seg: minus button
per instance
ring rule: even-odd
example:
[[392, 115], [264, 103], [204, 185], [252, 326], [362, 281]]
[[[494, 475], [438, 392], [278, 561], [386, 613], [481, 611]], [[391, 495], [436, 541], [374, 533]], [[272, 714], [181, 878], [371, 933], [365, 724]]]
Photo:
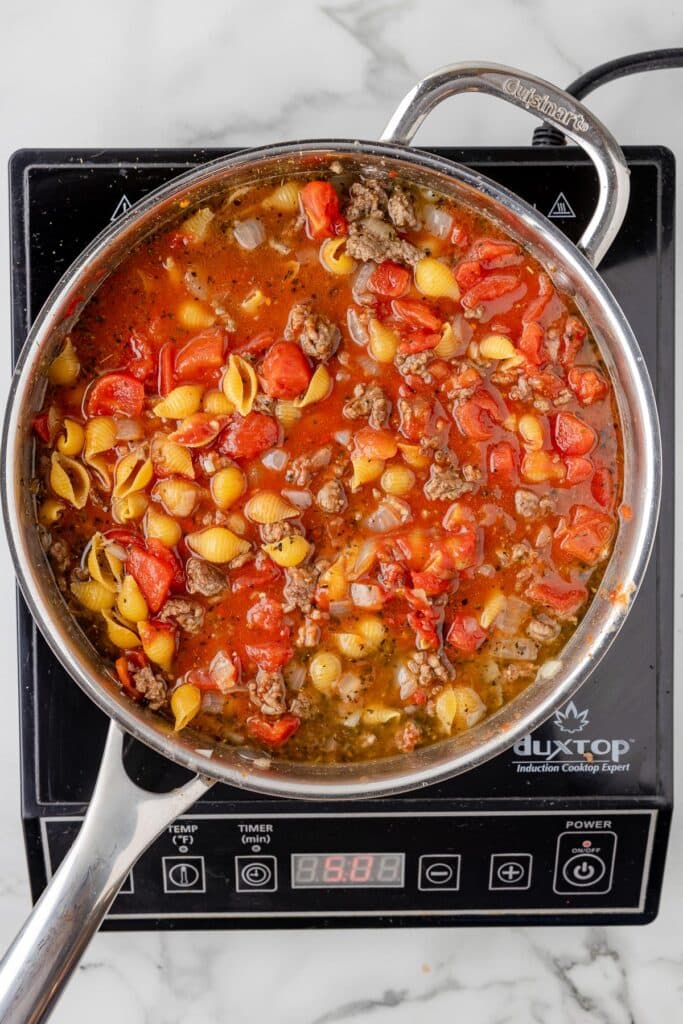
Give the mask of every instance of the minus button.
[[458, 891], [460, 879], [460, 854], [435, 854], [433, 855], [424, 855], [419, 858], [418, 889], [422, 891], [437, 890]]

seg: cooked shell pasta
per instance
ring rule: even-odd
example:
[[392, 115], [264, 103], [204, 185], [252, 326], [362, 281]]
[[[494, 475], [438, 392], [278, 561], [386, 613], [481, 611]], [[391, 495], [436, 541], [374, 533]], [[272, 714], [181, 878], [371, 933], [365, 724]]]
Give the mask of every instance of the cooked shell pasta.
[[137, 634], [132, 630], [118, 621], [114, 616], [104, 609], [101, 614], [107, 625], [107, 636], [111, 643], [122, 649], [128, 649], [140, 646], [141, 642]]
[[151, 481], [154, 471], [152, 460], [146, 457], [141, 450], [136, 450], [123, 457], [117, 462], [114, 473], [114, 485], [112, 494], [114, 498], [124, 498], [136, 492], [144, 490]]
[[171, 707], [175, 720], [174, 731], [181, 731], [198, 713], [201, 706], [201, 690], [192, 684], [186, 683], [176, 688], [171, 695]]
[[483, 629], [488, 629], [494, 622], [498, 615], [504, 611], [507, 603], [507, 599], [501, 591], [495, 590], [489, 595], [484, 604], [480, 617], [480, 624]]
[[301, 417], [302, 413], [293, 400], [278, 400], [275, 409], [275, 414], [278, 420], [285, 429], [294, 425]]
[[418, 261], [415, 267], [414, 275], [416, 288], [425, 296], [436, 298], [446, 297], [456, 300], [460, 299], [460, 290], [451, 269], [447, 265], [432, 257], [427, 257]]
[[355, 492], [365, 483], [375, 480], [383, 474], [385, 464], [384, 460], [357, 455], [351, 459], [353, 470], [353, 474], [351, 482], [351, 490]]
[[206, 392], [202, 400], [202, 407], [205, 412], [211, 415], [228, 415], [234, 412], [235, 408], [222, 391], [217, 389], [213, 389]]
[[258, 380], [253, 366], [239, 355], [231, 353], [229, 357], [228, 366], [222, 384], [224, 394], [242, 416], [246, 416], [251, 410], [258, 391]]
[[387, 466], [380, 479], [380, 484], [383, 490], [387, 493], [396, 496], [402, 496], [408, 494], [412, 490], [416, 481], [415, 474], [406, 466], [399, 464]]
[[245, 491], [247, 486], [246, 480], [241, 470], [235, 466], [229, 466], [219, 470], [213, 475], [210, 485], [211, 495], [216, 506], [221, 509], [227, 509], [237, 501]]
[[264, 305], [270, 305], [270, 301], [260, 288], [255, 288], [250, 290], [240, 304], [242, 309], [247, 315], [256, 316]]
[[517, 426], [520, 434], [526, 446], [533, 450], [539, 450], [543, 448], [544, 442], [544, 431], [540, 419], [536, 416], [532, 414], [524, 414], [519, 419]]
[[345, 556], [341, 556], [333, 562], [331, 566], [322, 574], [320, 582], [323, 587], [327, 590], [327, 594], [330, 601], [338, 601], [343, 599], [347, 593], [348, 585], [348, 573]]
[[176, 313], [176, 318], [179, 324], [188, 330], [197, 331], [210, 327], [216, 322], [216, 315], [205, 305], [196, 299], [192, 298], [182, 301], [177, 308]]
[[108, 416], [98, 416], [87, 421], [85, 429], [85, 440], [83, 454], [84, 459], [87, 463], [96, 455], [110, 451], [116, 443], [116, 424], [113, 418]]
[[328, 238], [320, 247], [320, 260], [325, 269], [337, 276], [345, 276], [351, 274], [355, 270], [356, 262], [346, 251], [346, 244], [348, 240], [346, 237]]
[[191, 454], [187, 448], [180, 444], [171, 440], [166, 435], [160, 434], [155, 436], [151, 444], [150, 453], [155, 472], [159, 475], [166, 476], [177, 475], [191, 479], [195, 479], [195, 472]]
[[307, 557], [312, 549], [312, 545], [303, 537], [299, 535], [291, 535], [283, 538], [279, 541], [264, 545], [263, 549], [276, 564], [282, 567], [292, 567], [301, 564]]
[[435, 703], [437, 716], [444, 732], [450, 733], [454, 726], [460, 730], [470, 728], [483, 718], [486, 713], [486, 707], [477, 692], [470, 687], [446, 687], [438, 697]]
[[362, 713], [362, 719], [363, 723], [371, 727], [385, 724], [390, 721], [400, 718], [401, 712], [394, 708], [373, 706], [369, 706]]
[[101, 533], [97, 532], [93, 536], [87, 558], [87, 567], [91, 577], [112, 592], [116, 592], [121, 585], [122, 575], [122, 561], [112, 552], [111, 547]]
[[375, 319], [370, 319], [368, 326], [369, 341], [368, 346], [370, 353], [377, 362], [387, 364], [393, 362], [399, 345], [399, 338], [395, 332]]
[[154, 504], [150, 504], [147, 510], [145, 521], [145, 534], [148, 539], [154, 539], [159, 541], [167, 547], [173, 547], [178, 544], [182, 536], [182, 529], [175, 519], [158, 509]]
[[153, 411], [157, 417], [180, 420], [198, 411], [200, 407], [203, 388], [199, 385], [188, 384], [175, 388], [160, 402], [154, 406]]
[[357, 631], [366, 643], [368, 651], [374, 651], [378, 649], [384, 641], [387, 635], [387, 629], [380, 618], [376, 616], [365, 616], [357, 624]]
[[191, 550], [212, 564], [224, 564], [245, 553], [251, 548], [249, 542], [244, 540], [227, 528], [218, 526], [191, 533], [186, 536], [186, 543]]
[[182, 233], [192, 241], [196, 243], [203, 241], [207, 236], [211, 223], [215, 216], [214, 212], [208, 207], [201, 207], [182, 222], [181, 229]]
[[311, 681], [317, 690], [328, 696], [333, 693], [335, 685], [342, 676], [342, 665], [338, 656], [331, 652], [322, 651], [311, 659], [308, 670]]
[[366, 640], [357, 634], [346, 632], [336, 633], [334, 638], [339, 650], [343, 656], [350, 660], [358, 660], [364, 657], [368, 651], [368, 644]]
[[70, 337], [67, 337], [61, 351], [52, 361], [48, 370], [48, 378], [53, 385], [64, 386], [69, 386], [75, 383], [80, 373], [80, 363]]
[[136, 581], [132, 575], [126, 574], [123, 579], [116, 603], [117, 610], [122, 617], [130, 622], [137, 623], [148, 618], [148, 608], [147, 603]]
[[330, 393], [332, 386], [332, 379], [325, 365], [321, 363], [316, 369], [303, 396], [295, 401], [295, 405], [300, 409], [314, 403], [324, 400]]
[[299, 197], [300, 185], [295, 181], [290, 180], [283, 183], [274, 190], [271, 194], [262, 201], [265, 208], [272, 208], [282, 212], [296, 212], [299, 207]]
[[55, 499], [46, 499], [40, 506], [38, 516], [40, 523], [44, 526], [49, 526], [55, 524], [60, 518], [64, 511], [65, 507], [64, 503]]
[[89, 580], [84, 582], [75, 581], [71, 583], [70, 588], [73, 595], [80, 604], [91, 612], [99, 612], [110, 609], [114, 605], [115, 595], [112, 591], [95, 580]]
[[260, 491], [250, 498], [244, 508], [245, 515], [253, 522], [260, 524], [270, 524], [299, 516], [299, 510], [291, 505], [279, 494], [269, 491]]
[[79, 454], [83, 448], [85, 437], [85, 431], [81, 424], [74, 420], [67, 418], [64, 421], [64, 433], [57, 439], [56, 448], [63, 454], [69, 456], [75, 456]]
[[81, 463], [70, 457], [54, 451], [51, 457], [50, 486], [54, 493], [77, 509], [82, 509], [87, 502], [90, 490], [90, 478], [87, 471]]
[[165, 671], [170, 672], [176, 645], [175, 631], [171, 628], [162, 628], [143, 620], [138, 623], [138, 628], [144, 652], [151, 661], [158, 665]]
[[161, 502], [169, 515], [181, 518], [188, 516], [192, 513], [199, 496], [200, 490], [198, 486], [183, 478], [173, 478], [157, 481], [152, 491], [152, 498]]
[[479, 355], [485, 359], [502, 360], [506, 360], [519, 354], [509, 337], [499, 334], [491, 334], [479, 341]]
[[143, 492], [134, 492], [124, 497], [111, 499], [113, 517], [115, 521], [121, 524], [139, 519], [143, 516], [149, 503], [149, 497]]
[[430, 465], [430, 458], [428, 454], [422, 451], [419, 445], [408, 444], [399, 442], [398, 447], [404, 460], [412, 467], [416, 469], [424, 469]]
[[440, 340], [434, 349], [434, 354], [440, 358], [446, 360], [450, 360], [456, 356], [460, 349], [461, 343], [457, 337], [450, 323], [445, 323], [442, 330]]

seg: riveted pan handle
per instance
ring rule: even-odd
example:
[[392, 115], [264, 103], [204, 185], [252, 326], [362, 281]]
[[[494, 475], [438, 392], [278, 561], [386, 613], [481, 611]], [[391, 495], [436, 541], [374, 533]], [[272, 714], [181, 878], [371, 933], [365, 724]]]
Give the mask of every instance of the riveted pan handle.
[[37, 1024], [48, 1017], [89, 942], [107, 912], [127, 874], [138, 858], [163, 829], [201, 797], [214, 780], [197, 776], [178, 789], [159, 795], [143, 791], [130, 780], [122, 764], [123, 731], [112, 722], [90, 807], [75, 842], [0, 964], [0, 1021], [4, 1024]]
[[384, 130], [380, 141], [409, 144], [429, 112], [444, 99], [463, 92], [483, 92], [500, 98], [535, 115], [540, 119], [557, 126], [588, 154], [596, 169], [599, 181], [599, 194], [595, 211], [577, 246], [593, 266], [597, 266], [609, 248], [624, 219], [629, 199], [629, 173], [623, 153], [613, 136], [591, 112], [570, 95], [544, 80], [507, 66], [495, 64], [455, 64], [439, 69], [422, 80], [405, 96]]

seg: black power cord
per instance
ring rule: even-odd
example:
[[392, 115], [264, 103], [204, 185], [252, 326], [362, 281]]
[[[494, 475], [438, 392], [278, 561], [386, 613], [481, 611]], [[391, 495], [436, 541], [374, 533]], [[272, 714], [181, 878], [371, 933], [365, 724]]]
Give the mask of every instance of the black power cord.
[[[580, 101], [598, 87], [625, 76], [656, 70], [683, 67], [683, 48], [666, 48], [641, 52], [625, 56], [599, 65], [580, 76], [567, 87], [566, 91]], [[567, 144], [564, 134], [557, 128], [548, 124], [543, 124], [534, 129], [532, 145], [541, 147], [554, 146], [563, 146]]]

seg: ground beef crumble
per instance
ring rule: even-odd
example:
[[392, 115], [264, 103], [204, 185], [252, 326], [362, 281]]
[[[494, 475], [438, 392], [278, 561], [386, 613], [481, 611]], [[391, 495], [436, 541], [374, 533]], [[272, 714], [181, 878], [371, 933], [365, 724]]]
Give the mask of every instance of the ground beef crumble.
[[298, 609], [305, 614], [309, 614], [312, 610], [312, 602], [320, 574], [319, 568], [313, 565], [304, 565], [286, 569], [285, 574], [286, 581], [283, 588], [284, 612], [287, 613]]
[[227, 589], [227, 581], [223, 571], [198, 557], [193, 556], [188, 559], [185, 567], [186, 577], [186, 587], [189, 594], [197, 593], [207, 597], [215, 597]]
[[338, 480], [330, 480], [320, 488], [316, 496], [316, 503], [321, 510], [328, 513], [335, 514], [341, 512], [346, 506], [347, 502], [346, 493], [343, 484]]
[[248, 689], [250, 700], [264, 716], [277, 716], [285, 713], [287, 709], [286, 702], [286, 691], [284, 677], [280, 671], [269, 671], [259, 668], [254, 679], [248, 683]]
[[353, 396], [343, 407], [343, 415], [352, 420], [367, 417], [370, 426], [378, 430], [387, 424], [391, 411], [391, 403], [381, 388], [375, 384], [359, 384], [354, 387]]
[[314, 312], [311, 303], [303, 302], [292, 306], [285, 332], [285, 337], [289, 340], [293, 340], [299, 343], [304, 353], [310, 357], [326, 363], [333, 356], [337, 349], [341, 340], [341, 334], [339, 328], [328, 318], [322, 314]]
[[165, 704], [167, 699], [167, 687], [166, 683], [162, 677], [154, 672], [149, 665], [148, 665], [133, 673], [133, 679], [136, 690], [145, 698], [149, 707], [153, 710], [157, 710]]
[[166, 601], [158, 616], [161, 622], [170, 622], [176, 624], [186, 633], [195, 634], [200, 631], [204, 623], [205, 611], [202, 605], [197, 601], [179, 597], [175, 597]]

